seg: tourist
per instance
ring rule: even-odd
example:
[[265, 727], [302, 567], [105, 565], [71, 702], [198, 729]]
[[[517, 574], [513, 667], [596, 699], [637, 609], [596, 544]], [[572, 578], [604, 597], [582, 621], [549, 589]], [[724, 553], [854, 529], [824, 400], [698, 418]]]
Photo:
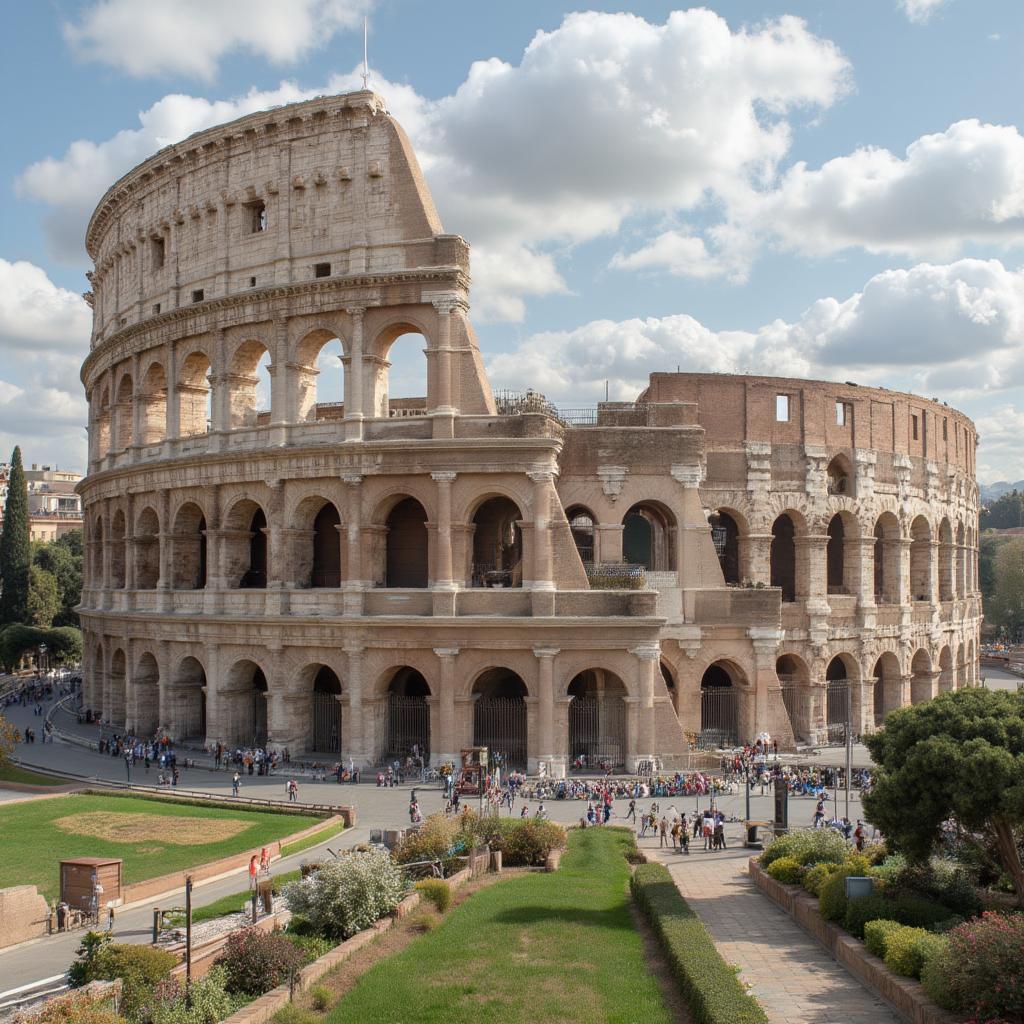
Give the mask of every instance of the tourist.
[[858, 819], [856, 828], [853, 833], [855, 849], [859, 853], [863, 852], [865, 844], [865, 835], [862, 821]]
[[634, 798], [630, 800], [626, 816], [626, 820], [632, 820], [635, 826], [636, 822], [636, 800]]
[[248, 871], [249, 879], [249, 884], [250, 890], [255, 890], [257, 884], [258, 870], [258, 860], [256, 855], [254, 853], [250, 860]]
[[825, 819], [825, 815], [824, 800], [819, 797], [816, 806], [813, 818], [813, 828], [817, 829], [820, 827]]
[[234, 773], [232, 780], [232, 794], [235, 798], [239, 796], [241, 778], [237, 769]]
[[663, 816], [658, 825], [658, 831], [660, 838], [660, 842], [659, 847], [662, 848], [667, 844], [668, 823], [667, 819]]

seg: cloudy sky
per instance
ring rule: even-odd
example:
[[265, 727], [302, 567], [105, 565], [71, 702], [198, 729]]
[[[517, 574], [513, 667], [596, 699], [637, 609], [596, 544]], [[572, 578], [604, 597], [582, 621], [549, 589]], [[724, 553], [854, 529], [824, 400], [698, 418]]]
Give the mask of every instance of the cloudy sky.
[[89, 336], [83, 233], [90, 211], [109, 183], [160, 147], [210, 125], [271, 105], [358, 86], [363, 14], [369, 14], [372, 82], [413, 138], [447, 230], [464, 235], [473, 246], [473, 315], [495, 387], [535, 387], [563, 406], [588, 406], [602, 397], [633, 398], [650, 372], [675, 368], [820, 376], [912, 390], [962, 407], [979, 423], [981, 481], [1024, 477], [1024, 112], [1024, 5], [1018, 0], [714, 0], [698, 10], [654, 2], [572, 8], [547, 0], [484, 4], [463, 0], [51, 0], [4, 5], [5, 146], [0, 149], [0, 453], [21, 442], [27, 460], [84, 466], [86, 409], [77, 373]]

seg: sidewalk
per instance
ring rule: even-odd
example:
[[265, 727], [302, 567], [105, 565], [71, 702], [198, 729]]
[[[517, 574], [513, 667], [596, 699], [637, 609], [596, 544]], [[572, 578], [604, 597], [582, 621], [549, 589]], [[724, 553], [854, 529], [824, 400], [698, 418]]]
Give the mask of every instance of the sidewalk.
[[740, 977], [763, 1006], [771, 1024], [902, 1024], [902, 1018], [878, 997], [863, 986], [784, 913], [763, 896], [747, 878], [746, 868], [751, 852], [739, 846], [739, 837], [729, 839], [738, 845], [722, 853], [705, 852], [694, 842], [690, 856], [667, 853], [645, 839], [641, 844], [644, 852], [665, 864], [683, 896], [708, 929], [724, 959], [740, 968]]

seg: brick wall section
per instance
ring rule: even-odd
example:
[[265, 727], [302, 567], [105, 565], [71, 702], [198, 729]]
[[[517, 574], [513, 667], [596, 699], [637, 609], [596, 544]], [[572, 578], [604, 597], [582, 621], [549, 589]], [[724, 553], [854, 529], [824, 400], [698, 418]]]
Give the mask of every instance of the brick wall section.
[[25, 885], [0, 889], [0, 948], [12, 945], [47, 935], [50, 915], [47, 901], [38, 891], [36, 886]]

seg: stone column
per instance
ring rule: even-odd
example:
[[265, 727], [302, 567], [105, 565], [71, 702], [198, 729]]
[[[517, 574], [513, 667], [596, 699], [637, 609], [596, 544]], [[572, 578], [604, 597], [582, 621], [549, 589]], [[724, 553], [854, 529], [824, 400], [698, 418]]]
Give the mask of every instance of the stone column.
[[223, 591], [226, 587], [223, 571], [223, 557], [224, 540], [221, 528], [221, 485], [215, 483], [210, 489], [210, 498], [206, 512], [206, 582], [204, 598], [204, 609], [208, 614], [219, 614], [223, 607]]
[[534, 485], [533, 492], [533, 576], [532, 587], [536, 590], [555, 590], [553, 579], [553, 565], [550, 526], [553, 474], [550, 470], [539, 470], [528, 474]]
[[351, 320], [351, 336], [349, 340], [349, 352], [345, 375], [344, 418], [345, 441], [361, 441], [363, 436], [364, 402], [364, 367], [363, 363], [364, 335], [363, 337], [365, 307], [353, 306], [345, 309]]
[[767, 586], [771, 584], [770, 554], [771, 550], [772, 534], [768, 533], [749, 533], [746, 538], [746, 546], [747, 556], [746, 560], [748, 577], [753, 582], [760, 582]]
[[827, 534], [809, 534], [797, 536], [795, 545], [797, 560], [796, 597], [806, 599], [808, 613], [829, 615], [827, 595]]
[[170, 490], [164, 489], [159, 492], [157, 501], [160, 525], [159, 542], [159, 576], [157, 584], [157, 607], [159, 611], [171, 611], [172, 600], [171, 595], [173, 576], [173, 525], [170, 521]]
[[142, 390], [142, 383], [139, 379], [139, 372], [140, 358], [137, 353], [133, 353], [131, 359], [131, 370], [133, 386], [132, 394], [131, 419], [132, 424], [131, 433], [131, 439], [128, 447], [132, 449], [132, 461], [137, 460], [142, 443], [141, 417], [144, 394]]
[[934, 539], [929, 542], [928, 554], [929, 582], [928, 592], [930, 604], [934, 606], [939, 603], [939, 582], [940, 560], [939, 552], [940, 546], [939, 542]]
[[129, 494], [126, 499], [125, 566], [125, 590], [131, 592], [137, 590], [137, 547], [135, 533], [135, 504], [134, 495]]
[[172, 446], [171, 442], [180, 436], [180, 412], [176, 363], [176, 355], [173, 342], [168, 342], [165, 347], [165, 369], [167, 384], [166, 411], [166, 433], [165, 455], [170, 455]]
[[899, 546], [898, 555], [898, 565], [899, 569], [893, 592], [894, 602], [900, 605], [908, 605], [913, 601], [913, 595], [911, 590], [910, 569], [911, 562], [910, 555], [911, 541], [909, 537], [901, 536], [898, 541]]
[[556, 765], [554, 720], [555, 712], [554, 681], [554, 660], [560, 650], [556, 648], [534, 648], [533, 652], [538, 661], [538, 728], [537, 761], [546, 763], [549, 777], [565, 778], [566, 768], [564, 759], [556, 759], [562, 762]]
[[624, 526], [620, 523], [595, 523], [595, 547], [594, 558], [595, 564], [605, 563], [621, 563], [623, 558], [623, 536]]
[[457, 304], [456, 296], [437, 297], [433, 302], [437, 318], [437, 336], [434, 343], [435, 363], [434, 369], [435, 393], [432, 397], [433, 401], [428, 402], [430, 414], [433, 418], [433, 437], [451, 438], [454, 434], [454, 416], [456, 412], [452, 400], [452, 376], [451, 315]]
[[347, 644], [344, 649], [347, 657], [347, 676], [345, 681], [348, 697], [349, 719], [348, 727], [349, 743], [348, 755], [352, 757], [357, 765], [370, 765], [373, 759], [373, 751], [367, 749], [367, 731], [365, 727], [363, 707], [363, 660], [364, 648], [359, 644]]
[[660, 654], [660, 646], [657, 642], [638, 646], [630, 651], [637, 659], [637, 689], [638, 699], [637, 748], [633, 753], [632, 762], [635, 771], [638, 762], [644, 760], [653, 760], [656, 754], [656, 740], [654, 707], [655, 675]]
[[440, 590], [456, 590], [458, 586], [454, 579], [452, 551], [452, 484], [457, 474], [453, 472], [432, 472], [431, 477], [436, 482], [438, 495], [435, 564], [435, 578], [432, 583], [432, 588]]
[[853, 721], [853, 728], [855, 733], [866, 734], [874, 731], [875, 725], [875, 703], [874, 698], [875, 692], [874, 688], [877, 681], [877, 677], [866, 676], [860, 684], [855, 682], [850, 685], [861, 687], [860, 713], [858, 720]]
[[277, 615], [288, 614], [290, 604], [288, 591], [294, 587], [288, 585], [287, 545], [284, 521], [284, 485], [282, 480], [269, 481], [270, 497], [267, 510], [267, 526], [264, 531], [268, 538], [267, 596], [266, 611], [268, 615]]
[[760, 732], [767, 732], [774, 738], [778, 738], [781, 749], [794, 742], [791, 727], [782, 696], [782, 689], [775, 667], [782, 633], [773, 627], [749, 627], [746, 633], [752, 643], [755, 667], [751, 696], [746, 708], [740, 707], [739, 738], [740, 742], [751, 742]]
[[345, 616], [361, 616], [363, 612], [363, 592], [365, 588], [362, 565], [361, 490], [362, 476], [357, 473], [343, 474], [342, 478], [347, 487], [348, 494], [347, 511], [347, 571], [343, 586], [343, 608]]
[[[440, 661], [440, 678], [438, 700], [438, 710], [439, 728], [438, 745], [440, 749], [431, 753], [431, 760], [434, 766], [448, 762], [458, 765], [460, 744], [456, 718], [455, 696], [456, 682], [456, 658], [459, 653], [459, 647], [448, 648], [434, 648], [434, 652]], [[432, 740], [431, 747], [435, 745]]]
[[113, 543], [112, 534], [112, 503], [110, 499], [103, 499], [104, 539], [102, 558], [102, 592], [101, 607], [105, 609], [109, 608], [111, 603]]

